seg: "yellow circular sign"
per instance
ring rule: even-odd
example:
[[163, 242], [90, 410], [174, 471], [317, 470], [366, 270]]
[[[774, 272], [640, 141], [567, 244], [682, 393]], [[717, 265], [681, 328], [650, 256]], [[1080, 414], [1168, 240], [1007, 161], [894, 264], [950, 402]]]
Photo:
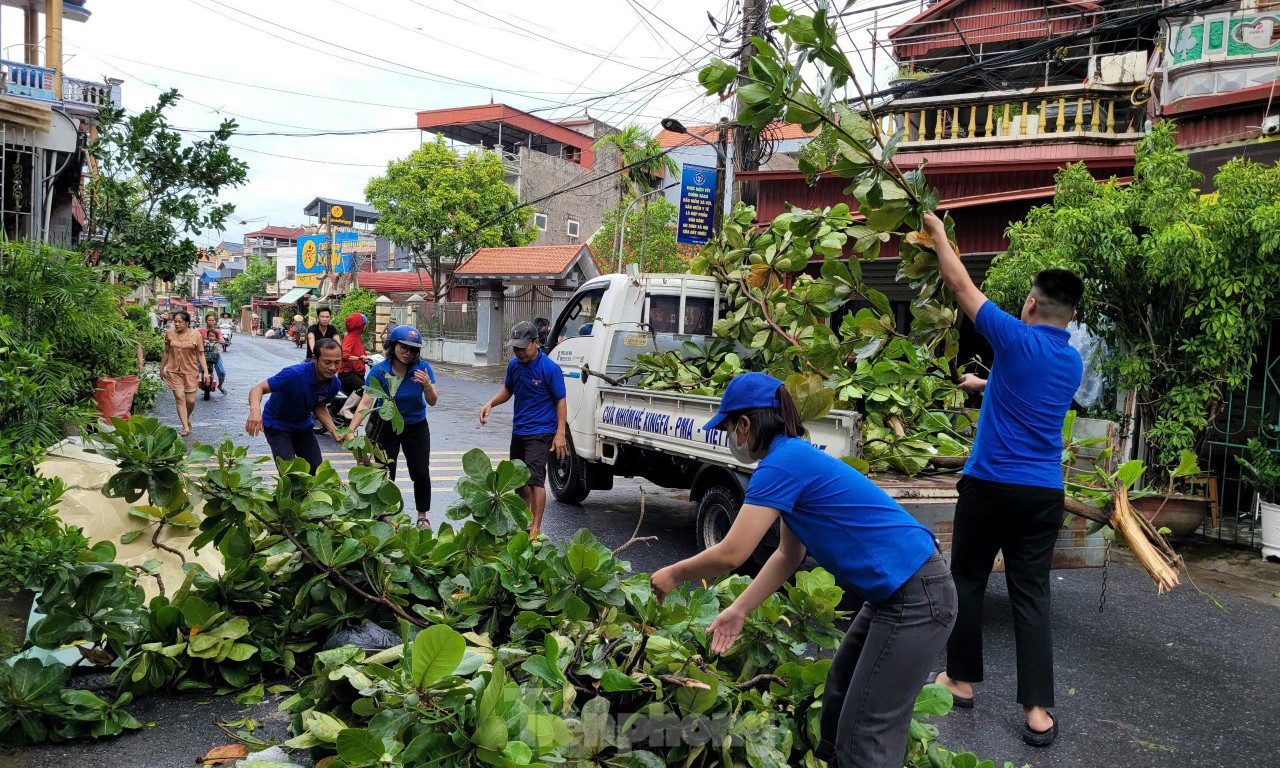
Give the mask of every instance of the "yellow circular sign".
[[341, 218], [343, 211], [342, 207], [339, 205], [332, 205], [330, 210], [330, 214], [332, 218]]
[[302, 257], [304, 269], [311, 270], [316, 266], [317, 260], [317, 251], [315, 241], [311, 240], [304, 241]]

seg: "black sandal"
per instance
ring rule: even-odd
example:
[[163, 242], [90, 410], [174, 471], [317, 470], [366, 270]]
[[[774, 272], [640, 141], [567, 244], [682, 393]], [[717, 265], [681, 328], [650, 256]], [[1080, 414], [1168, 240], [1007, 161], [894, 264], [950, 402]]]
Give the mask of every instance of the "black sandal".
[[[953, 698], [953, 708], [970, 709], [974, 708], [975, 702], [973, 696], [961, 696], [951, 691]], [[943, 672], [937, 672], [930, 675], [926, 684], [935, 684], [945, 687], [945, 684], [939, 683], [937, 678]]]
[[1056, 738], [1058, 730], [1058, 725], [1054, 716], [1050, 715], [1053, 722], [1049, 729], [1042, 731], [1033, 730], [1029, 724], [1024, 720], [1020, 730], [1020, 734], [1022, 739], [1027, 745], [1038, 748], [1042, 748], [1050, 746]]

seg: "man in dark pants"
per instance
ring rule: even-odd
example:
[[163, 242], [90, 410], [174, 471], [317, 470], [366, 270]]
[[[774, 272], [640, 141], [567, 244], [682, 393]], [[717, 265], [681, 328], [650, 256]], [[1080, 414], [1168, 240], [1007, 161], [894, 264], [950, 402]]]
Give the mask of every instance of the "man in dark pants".
[[529, 531], [534, 537], [539, 534], [546, 501], [545, 479], [546, 467], [552, 452], [562, 461], [567, 454], [566, 425], [567, 418], [566, 391], [561, 368], [540, 352], [539, 333], [532, 322], [522, 321], [513, 326], [509, 343], [515, 355], [509, 363], [503, 387], [480, 410], [480, 424], [485, 425], [491, 409], [516, 397], [510, 458], [522, 460], [530, 470], [530, 480], [519, 492], [531, 510], [532, 522]]
[[[250, 411], [245, 430], [251, 437], [264, 432], [275, 459], [291, 460], [296, 457], [305, 458], [313, 475], [324, 460], [313, 429], [313, 417], [339, 442], [345, 441], [350, 435], [339, 436], [325, 404], [339, 392], [339, 382], [336, 375], [342, 359], [341, 345], [333, 339], [322, 339], [316, 343], [317, 359], [284, 368], [269, 379], [254, 386], [249, 393]], [[271, 394], [264, 411], [261, 401], [263, 394]]]
[[1082, 378], [1083, 365], [1079, 355], [1070, 345], [1066, 326], [1072, 321], [1084, 287], [1079, 277], [1065, 270], [1045, 270], [1036, 275], [1019, 320], [1000, 310], [982, 294], [949, 244], [942, 221], [928, 213], [924, 228], [934, 241], [941, 275], [960, 306], [995, 350], [989, 380], [966, 376], [959, 386], [967, 391], [985, 391], [974, 447], [965, 467], [955, 511], [951, 567], [959, 598], [958, 616], [948, 644], [947, 668], [936, 680], [950, 689], [958, 707], [973, 707], [973, 683], [982, 681], [982, 609], [986, 587], [997, 551], [1003, 552], [1007, 585], [1013, 609], [1018, 673], [1017, 699], [1027, 714], [1020, 735], [1029, 746], [1049, 746], [1057, 735], [1057, 723], [1047, 710], [1054, 704], [1050, 594], [1050, 569], [1053, 550], [1065, 515], [1061, 463], [1063, 419]]

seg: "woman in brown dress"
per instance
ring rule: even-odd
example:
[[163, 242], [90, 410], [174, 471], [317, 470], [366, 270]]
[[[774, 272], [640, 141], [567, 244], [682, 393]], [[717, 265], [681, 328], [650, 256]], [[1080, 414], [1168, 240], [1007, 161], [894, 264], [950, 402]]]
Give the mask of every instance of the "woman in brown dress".
[[209, 374], [203, 350], [203, 339], [198, 331], [191, 328], [189, 314], [183, 310], [173, 314], [173, 327], [165, 333], [164, 350], [161, 362], [162, 377], [174, 393], [178, 416], [182, 426], [181, 436], [189, 436], [191, 429], [190, 416], [196, 404], [196, 396], [200, 382], [208, 378]]

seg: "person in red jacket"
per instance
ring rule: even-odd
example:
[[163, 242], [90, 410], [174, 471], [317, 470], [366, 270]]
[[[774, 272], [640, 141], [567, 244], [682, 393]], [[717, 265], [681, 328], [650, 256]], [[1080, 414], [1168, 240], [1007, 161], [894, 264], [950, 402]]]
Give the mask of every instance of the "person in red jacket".
[[342, 340], [342, 360], [338, 374], [342, 392], [348, 395], [364, 386], [366, 364], [369, 360], [361, 336], [367, 324], [367, 319], [362, 313], [353, 313], [345, 319], [346, 334]]

